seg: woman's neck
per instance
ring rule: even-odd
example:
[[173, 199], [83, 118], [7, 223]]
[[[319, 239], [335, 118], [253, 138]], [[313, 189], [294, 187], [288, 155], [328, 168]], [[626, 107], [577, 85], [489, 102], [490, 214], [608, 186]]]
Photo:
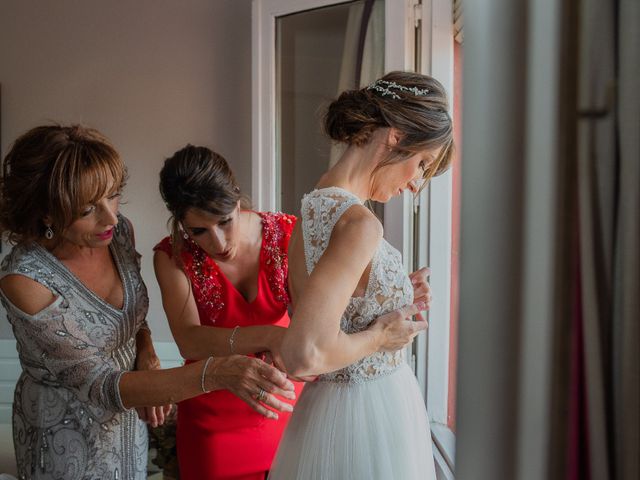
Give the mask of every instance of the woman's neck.
[[66, 241], [65, 241], [49, 251], [61, 262], [73, 262], [77, 263], [90, 262], [94, 262], [96, 258], [102, 258], [109, 250], [109, 246], [99, 247], [92, 247], [76, 245]]
[[371, 198], [373, 173], [377, 163], [376, 159], [381, 158], [387, 148], [385, 144], [373, 140], [361, 147], [353, 145], [349, 146], [344, 152], [336, 164], [321, 177], [316, 188], [323, 188], [333, 186], [345, 189], [359, 197], [363, 202]]

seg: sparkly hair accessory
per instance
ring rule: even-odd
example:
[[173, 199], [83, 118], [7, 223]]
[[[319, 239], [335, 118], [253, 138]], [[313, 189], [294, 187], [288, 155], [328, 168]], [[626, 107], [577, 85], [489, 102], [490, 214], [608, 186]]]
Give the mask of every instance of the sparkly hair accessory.
[[401, 99], [400, 95], [395, 91], [409, 92], [416, 96], [425, 96], [431, 91], [428, 89], [420, 89], [417, 87], [409, 87], [398, 84], [395, 82], [383, 80], [376, 80], [375, 82], [367, 87], [367, 90], [373, 90], [380, 92], [381, 96], [390, 96], [394, 99]]

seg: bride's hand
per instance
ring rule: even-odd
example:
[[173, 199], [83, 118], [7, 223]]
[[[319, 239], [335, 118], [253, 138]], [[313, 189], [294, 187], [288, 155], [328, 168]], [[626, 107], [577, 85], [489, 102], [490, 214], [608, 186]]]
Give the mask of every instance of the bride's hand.
[[432, 299], [430, 286], [426, 278], [432, 273], [429, 267], [423, 267], [409, 275], [414, 291], [414, 303], [424, 302], [426, 311], [430, 309]]
[[243, 400], [257, 412], [269, 418], [278, 419], [277, 413], [268, 408], [284, 412], [291, 412], [293, 407], [277, 398], [276, 395], [292, 400], [296, 398], [293, 384], [288, 380], [283, 372], [259, 359], [240, 355], [214, 358], [214, 364], [207, 370], [207, 385], [215, 385], [216, 389], [226, 389]]
[[[423, 303], [419, 302], [388, 313], [377, 318], [370, 328], [372, 332], [377, 334], [379, 341], [379, 351], [393, 352], [398, 350], [409, 344], [420, 331], [426, 330], [428, 325], [426, 321], [419, 312], [426, 307]], [[409, 319], [415, 315], [416, 321]]]

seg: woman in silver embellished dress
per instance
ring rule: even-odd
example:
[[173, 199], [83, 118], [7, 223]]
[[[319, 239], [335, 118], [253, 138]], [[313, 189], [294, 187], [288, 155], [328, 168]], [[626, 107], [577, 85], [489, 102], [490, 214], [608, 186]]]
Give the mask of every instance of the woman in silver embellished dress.
[[[289, 284], [294, 307], [291, 323], [282, 342], [280, 362], [292, 376], [319, 375], [302, 392], [282, 440], [269, 479], [274, 480], [333, 480], [338, 479], [397, 480], [435, 480], [429, 423], [423, 399], [414, 375], [403, 357], [407, 329], [415, 335], [427, 325], [420, 315], [417, 322], [391, 323], [388, 312], [398, 308], [404, 317], [425, 308], [415, 304], [411, 282], [404, 269], [400, 253], [382, 238], [382, 225], [363, 203], [368, 200], [384, 202], [408, 189], [416, 195], [429, 178], [447, 169], [452, 151], [452, 127], [444, 89], [435, 79], [414, 73], [392, 72], [364, 89], [345, 92], [329, 106], [324, 127], [331, 139], [348, 144], [341, 158], [320, 180], [316, 189], [302, 198], [301, 217], [293, 233], [289, 249]], [[396, 342], [390, 340], [389, 330], [397, 330]]]
[[[148, 306], [147, 291], [140, 275], [140, 257], [135, 249], [131, 223], [118, 213], [120, 194], [127, 172], [117, 152], [99, 132], [78, 126], [37, 126], [16, 140], [4, 161], [0, 186], [0, 229], [15, 245], [0, 267], [0, 298], [14, 331], [22, 371], [16, 387], [13, 408], [13, 434], [19, 479], [146, 479], [147, 451], [147, 430], [141, 419], [155, 425], [162, 423], [169, 404], [215, 390], [226, 389], [244, 398], [264, 388], [276, 392], [292, 391], [293, 386], [281, 372], [259, 360], [241, 356], [205, 359], [180, 368], [161, 370], [145, 320]], [[270, 408], [281, 409], [280, 404], [270, 404]]]

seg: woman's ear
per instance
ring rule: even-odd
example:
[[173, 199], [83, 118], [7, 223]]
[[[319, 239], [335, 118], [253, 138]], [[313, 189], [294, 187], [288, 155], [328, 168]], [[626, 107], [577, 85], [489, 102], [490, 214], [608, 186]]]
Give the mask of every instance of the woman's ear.
[[401, 132], [397, 129], [393, 127], [392, 127], [388, 129], [387, 136], [387, 143], [390, 147], [394, 147], [395, 146], [399, 143], [403, 136]]

